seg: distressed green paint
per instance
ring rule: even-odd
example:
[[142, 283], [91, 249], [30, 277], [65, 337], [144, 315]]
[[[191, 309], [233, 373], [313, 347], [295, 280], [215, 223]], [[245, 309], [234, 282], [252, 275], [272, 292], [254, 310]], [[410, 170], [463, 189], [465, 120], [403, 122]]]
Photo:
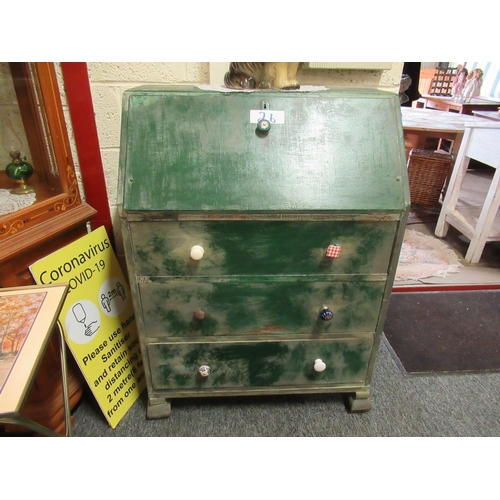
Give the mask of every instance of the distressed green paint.
[[359, 369], [363, 366], [366, 360], [363, 357], [362, 353], [358, 351], [353, 350], [349, 350], [344, 353], [344, 359], [346, 363], [346, 370], [354, 374], [358, 373]]
[[[145, 329], [148, 337], [181, 337], [201, 335], [210, 336], [253, 334], [298, 334], [319, 335], [329, 333], [364, 332], [375, 331], [385, 283], [381, 282], [285, 282], [251, 283], [174, 281], [165, 284], [141, 284], [140, 290]], [[323, 304], [331, 308], [335, 318], [325, 322], [318, 317]], [[206, 310], [205, 320], [197, 322], [193, 318], [193, 312], [198, 309]]]
[[[197, 221], [173, 222], [134, 222], [130, 224], [134, 250], [140, 258], [136, 260], [137, 273], [144, 275], [176, 276], [310, 274], [351, 274], [374, 273], [384, 274], [388, 272], [389, 259], [397, 226], [397, 222], [323, 221], [280, 222], [268, 221]], [[334, 260], [325, 257], [326, 249], [331, 243], [343, 247], [340, 256]], [[202, 245], [206, 253], [200, 261], [194, 261], [188, 256], [193, 245]]]
[[[249, 93], [201, 91], [192, 87], [154, 87], [125, 91], [122, 118], [118, 206], [124, 232], [125, 251], [132, 284], [132, 291], [145, 362], [150, 401], [192, 395], [330, 392], [352, 392], [367, 397], [410, 202], [398, 95], [369, 89], [332, 89], [315, 93], [263, 91]], [[269, 109], [284, 111], [286, 123], [273, 125], [267, 137], [258, 137], [249, 118], [250, 110], [261, 109], [265, 100]], [[326, 247], [331, 244], [343, 247], [339, 259], [325, 259]], [[195, 262], [188, 256], [193, 245], [203, 245], [204, 259]], [[318, 314], [324, 304], [334, 311], [333, 321], [322, 322]], [[207, 379], [197, 375], [199, 366], [207, 364], [213, 371]], [[314, 360], [321, 358], [328, 368], [319, 374], [313, 370]], [[196, 309], [207, 311], [202, 322], [192, 317]], [[356, 411], [368, 408], [366, 404], [353, 405]]]
[[[217, 343], [182, 344], [182, 351], [176, 356], [163, 357], [169, 344], [150, 344], [147, 348], [149, 357], [151, 361], [154, 390], [247, 387], [267, 387], [299, 385], [361, 383], [365, 381], [367, 366], [373, 343], [373, 337], [366, 338], [323, 341], [273, 342]], [[327, 365], [326, 371], [318, 373], [314, 371], [314, 361], [319, 358]], [[201, 365], [208, 365], [211, 370], [210, 376], [206, 378], [200, 376], [197, 371]]]
[[[121, 143], [121, 168], [124, 210], [218, 211], [223, 210], [386, 210], [405, 207], [404, 160], [400, 106], [397, 94], [370, 89], [330, 89], [325, 91], [293, 93], [266, 91], [247, 93], [221, 93], [184, 87], [146, 87], [125, 91]], [[269, 109], [283, 111], [286, 123], [273, 125], [267, 137], [259, 137], [256, 133], [256, 123], [250, 123], [250, 111], [262, 109], [263, 101], [267, 101]]]

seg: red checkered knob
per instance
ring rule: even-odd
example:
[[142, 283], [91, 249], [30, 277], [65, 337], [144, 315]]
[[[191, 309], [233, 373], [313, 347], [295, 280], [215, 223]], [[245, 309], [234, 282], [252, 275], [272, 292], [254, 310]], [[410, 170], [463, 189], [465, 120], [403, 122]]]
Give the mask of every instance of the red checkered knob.
[[340, 255], [341, 250], [341, 246], [333, 245], [329, 245], [327, 248], [325, 256], [328, 258], [338, 258]]

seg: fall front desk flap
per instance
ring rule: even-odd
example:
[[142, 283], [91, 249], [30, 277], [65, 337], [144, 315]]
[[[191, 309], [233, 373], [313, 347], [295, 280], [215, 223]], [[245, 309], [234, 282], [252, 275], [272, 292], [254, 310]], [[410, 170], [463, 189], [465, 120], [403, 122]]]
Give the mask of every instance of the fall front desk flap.
[[218, 92], [183, 86], [144, 86], [124, 92], [121, 136], [119, 202], [125, 211], [306, 211], [310, 210], [401, 211], [408, 206], [409, 198], [400, 107], [397, 94], [371, 89], [330, 89], [310, 92], [290, 91]]

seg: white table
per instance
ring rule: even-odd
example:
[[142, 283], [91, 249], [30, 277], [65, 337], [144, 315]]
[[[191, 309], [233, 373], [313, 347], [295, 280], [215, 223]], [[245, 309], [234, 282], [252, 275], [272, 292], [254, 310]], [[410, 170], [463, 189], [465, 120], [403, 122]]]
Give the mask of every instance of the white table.
[[[496, 223], [495, 219], [500, 205], [500, 122], [485, 119], [483, 123], [469, 123], [466, 127], [458, 154], [453, 169], [438, 221], [435, 230], [435, 235], [439, 237], [445, 237], [451, 224], [471, 241], [464, 259], [471, 263], [479, 262], [485, 243], [493, 241], [500, 241], [500, 223]], [[495, 168], [494, 175], [482, 207], [457, 206], [463, 181], [471, 158]]]
[[496, 121], [500, 121], [500, 113], [497, 109], [497, 111], [473, 111], [473, 115], [478, 117], [485, 118]]
[[453, 141], [451, 153], [456, 156], [458, 153], [466, 127], [470, 125], [476, 125], [484, 123], [491, 123], [485, 118], [464, 114], [426, 109], [405, 107], [401, 107], [402, 121], [405, 139], [405, 144], [409, 144], [408, 149], [414, 148], [421, 149], [425, 149], [425, 142], [427, 138], [447, 139]]

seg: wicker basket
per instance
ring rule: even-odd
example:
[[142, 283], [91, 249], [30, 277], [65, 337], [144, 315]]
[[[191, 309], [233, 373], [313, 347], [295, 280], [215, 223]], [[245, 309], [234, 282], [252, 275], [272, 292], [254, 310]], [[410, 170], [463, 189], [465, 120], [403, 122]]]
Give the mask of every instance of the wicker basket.
[[411, 202], [416, 204], [427, 205], [437, 205], [442, 191], [453, 166], [454, 159], [451, 154], [417, 149], [411, 149], [407, 165], [409, 181]]

